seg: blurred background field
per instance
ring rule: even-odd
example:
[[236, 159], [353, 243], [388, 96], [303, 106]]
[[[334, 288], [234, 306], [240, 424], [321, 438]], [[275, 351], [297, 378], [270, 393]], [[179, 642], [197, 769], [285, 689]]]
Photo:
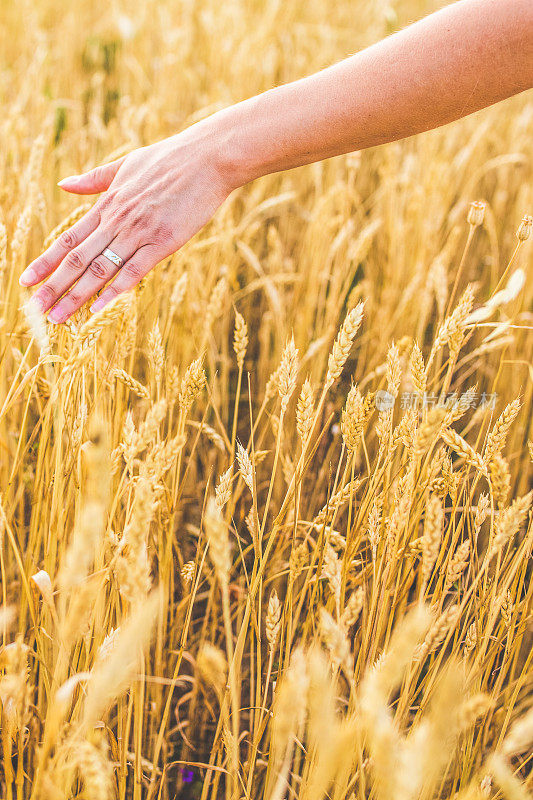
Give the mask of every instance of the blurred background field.
[[[83, 211], [80, 200], [60, 192], [57, 181], [175, 132], [226, 105], [333, 63], [437, 8], [437, 3], [300, 0], [160, 0], [156, 2], [3, 2], [0, 11], [0, 409], [0, 684], [1, 730], [0, 795], [7, 798], [304, 798], [527, 797], [531, 784], [532, 599], [530, 507], [533, 367], [531, 252], [532, 173], [533, 100], [529, 92], [436, 132], [261, 179], [233, 193], [204, 230], [151, 274], [137, 292], [92, 322], [85, 310], [59, 329], [25, 317], [18, 275], [50, 238]], [[386, 391], [395, 401], [390, 412], [375, 403], [375, 393]]]

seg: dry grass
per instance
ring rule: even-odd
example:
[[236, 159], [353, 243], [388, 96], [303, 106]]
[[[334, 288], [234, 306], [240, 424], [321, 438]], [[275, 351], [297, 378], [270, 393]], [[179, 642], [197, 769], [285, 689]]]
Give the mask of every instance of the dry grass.
[[[101, 1], [70, 6], [53, 0], [2, 7], [0, 160], [2, 232], [0, 238], [0, 615], [1, 796], [7, 798], [186, 798], [345, 799], [527, 797], [532, 784], [532, 606], [530, 509], [533, 369], [531, 273], [521, 286], [532, 253], [522, 215], [532, 211], [531, 98], [522, 97], [417, 139], [260, 180], [232, 195], [203, 232], [153, 273], [140, 290], [92, 319], [83, 311], [67, 327], [48, 327], [28, 308], [16, 277], [55, 227], [56, 233], [83, 212], [54, 186], [59, 178], [172, 132], [210, 110], [337, 59], [434, 7], [429, 3], [337, 2], [160, 1], [111, 7]], [[412, 398], [425, 392], [432, 402], [425, 406]]]

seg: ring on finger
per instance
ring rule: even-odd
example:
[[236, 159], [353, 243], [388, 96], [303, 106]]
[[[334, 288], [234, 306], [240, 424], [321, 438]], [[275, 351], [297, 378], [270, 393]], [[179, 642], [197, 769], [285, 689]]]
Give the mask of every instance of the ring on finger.
[[109, 248], [106, 248], [101, 255], [105, 256], [109, 260], [116, 266], [120, 269], [124, 263], [124, 259], [117, 254]]

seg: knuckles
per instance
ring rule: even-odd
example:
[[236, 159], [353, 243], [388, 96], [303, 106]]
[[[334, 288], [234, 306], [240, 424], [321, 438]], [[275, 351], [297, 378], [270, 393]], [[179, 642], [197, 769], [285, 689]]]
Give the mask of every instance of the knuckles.
[[39, 302], [43, 302], [46, 307], [50, 307], [56, 301], [57, 295], [56, 291], [48, 284], [43, 284], [35, 295], [35, 297]]
[[141, 266], [134, 260], [129, 260], [122, 268], [121, 272], [127, 274], [125, 275], [135, 281], [140, 280], [143, 276], [143, 270]]
[[170, 226], [166, 223], [161, 222], [155, 226], [152, 238], [154, 239], [157, 244], [165, 245], [169, 243], [173, 240], [174, 233]]
[[106, 226], [110, 228], [116, 232], [121, 231], [126, 228], [132, 228], [131, 219], [135, 207], [128, 202], [119, 200], [121, 199], [117, 194], [112, 200], [108, 201], [107, 205], [104, 207]]
[[165, 222], [154, 222], [160, 212], [157, 202], [144, 199], [140, 203], [138, 196], [132, 199], [129, 192], [127, 196], [122, 192], [118, 192], [110, 197], [108, 192], [101, 199], [100, 210], [104, 213], [105, 223], [116, 231], [118, 225], [122, 229], [143, 233], [145, 238], [155, 236], [166, 241], [172, 237], [171, 227]]
[[144, 209], [134, 208], [129, 216], [128, 222], [132, 229], [138, 231], [143, 231], [147, 229], [148, 223], [148, 215]]
[[77, 245], [77, 238], [74, 233], [70, 230], [66, 230], [60, 235], [59, 240], [59, 245], [66, 249], [71, 249]]
[[63, 262], [65, 267], [73, 271], [78, 272], [84, 267], [84, 260], [80, 253], [76, 250], [72, 250], [66, 257]]
[[83, 303], [84, 299], [76, 289], [72, 289], [68, 294], [65, 300], [67, 300], [71, 308], [73, 307], [75, 308], [80, 307]]
[[100, 196], [97, 202], [93, 208], [100, 215], [111, 207], [115, 201], [116, 197], [116, 192], [110, 188], [104, 193]]
[[130, 216], [130, 207], [127, 205], [120, 205], [113, 211], [113, 218], [122, 225], [129, 220]]
[[118, 285], [116, 285], [116, 282], [112, 282], [108, 287], [106, 287], [105, 293], [106, 297], [114, 297], [118, 296], [121, 292], [122, 291]]
[[169, 220], [160, 220], [161, 210], [157, 200], [147, 192], [132, 197], [132, 190], [130, 186], [119, 190], [109, 190], [100, 198], [99, 203], [100, 224], [108, 230], [113, 232], [115, 236], [120, 233], [126, 236], [135, 250], [148, 244], [156, 246], [158, 249], [171, 247], [175, 239], [175, 233]]
[[100, 279], [104, 279], [108, 273], [108, 269], [106, 265], [105, 265], [97, 259], [95, 259], [89, 264], [88, 269], [96, 278]]

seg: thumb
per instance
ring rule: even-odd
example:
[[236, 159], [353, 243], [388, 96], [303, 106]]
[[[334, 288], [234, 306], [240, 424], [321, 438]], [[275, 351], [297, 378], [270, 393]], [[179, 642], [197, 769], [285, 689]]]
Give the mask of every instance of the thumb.
[[69, 192], [82, 195], [99, 193], [107, 190], [115, 176], [125, 157], [125, 156], [104, 165], [99, 166], [85, 173], [78, 175], [70, 176], [58, 182], [58, 186], [62, 189]]

